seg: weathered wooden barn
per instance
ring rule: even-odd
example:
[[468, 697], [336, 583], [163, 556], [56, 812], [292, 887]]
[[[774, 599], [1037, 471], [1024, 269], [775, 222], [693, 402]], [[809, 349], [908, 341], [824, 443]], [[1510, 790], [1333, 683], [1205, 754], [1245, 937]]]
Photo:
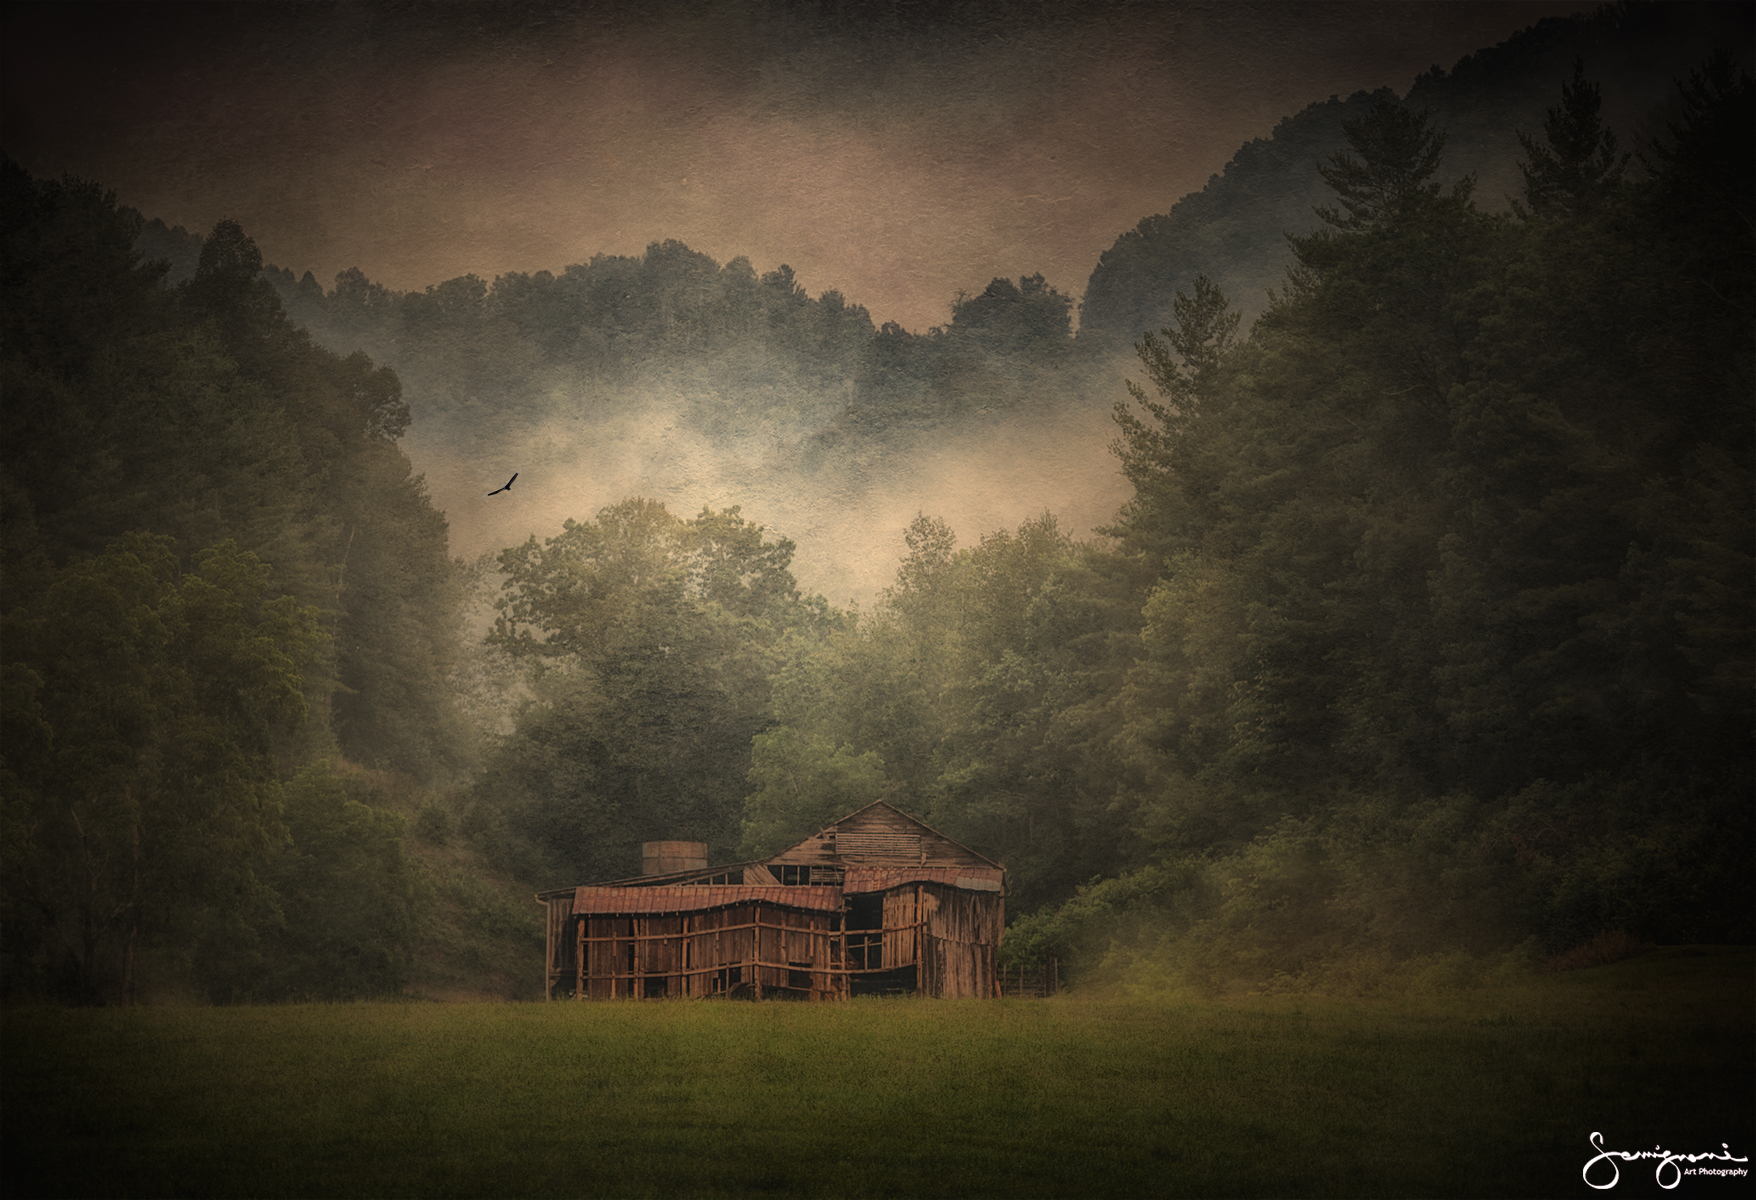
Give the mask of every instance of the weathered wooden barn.
[[842, 818], [812, 837], [766, 859], [710, 867], [700, 842], [646, 842], [642, 876], [538, 893], [547, 910], [546, 993], [594, 999], [733, 996], [835, 1000], [863, 994], [916, 993], [936, 997], [992, 997], [998, 995], [997, 960], [1004, 923], [1004, 869], [882, 801]]

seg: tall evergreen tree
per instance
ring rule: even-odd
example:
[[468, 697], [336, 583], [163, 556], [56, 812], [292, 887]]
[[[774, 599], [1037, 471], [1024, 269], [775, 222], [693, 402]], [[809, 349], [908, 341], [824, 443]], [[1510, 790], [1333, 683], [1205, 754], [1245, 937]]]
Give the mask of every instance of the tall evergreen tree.
[[1318, 172], [1335, 193], [1341, 209], [1322, 205], [1315, 210], [1326, 223], [1344, 231], [1359, 232], [1401, 213], [1420, 200], [1438, 196], [1441, 187], [1430, 179], [1443, 161], [1445, 134], [1430, 127], [1428, 113], [1411, 111], [1406, 105], [1391, 99], [1379, 99], [1362, 119], [1342, 122], [1350, 150], [1333, 152]]
[[1519, 164], [1525, 181], [1525, 199], [1532, 212], [1540, 216], [1566, 215], [1577, 218], [1585, 216], [1604, 203], [1620, 186], [1631, 155], [1617, 152], [1617, 136], [1601, 123], [1601, 88], [1585, 78], [1583, 60], [1575, 60], [1572, 79], [1562, 85], [1561, 105], [1548, 110], [1544, 125], [1545, 145], [1521, 131], [1517, 136], [1528, 160]]

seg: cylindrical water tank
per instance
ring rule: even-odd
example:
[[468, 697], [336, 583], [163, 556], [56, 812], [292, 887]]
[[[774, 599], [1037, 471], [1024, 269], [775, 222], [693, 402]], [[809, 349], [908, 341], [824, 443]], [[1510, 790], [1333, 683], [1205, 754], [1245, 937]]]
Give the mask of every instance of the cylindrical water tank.
[[642, 874], [655, 875], [681, 871], [705, 869], [707, 865], [706, 844], [692, 841], [655, 841], [642, 843]]

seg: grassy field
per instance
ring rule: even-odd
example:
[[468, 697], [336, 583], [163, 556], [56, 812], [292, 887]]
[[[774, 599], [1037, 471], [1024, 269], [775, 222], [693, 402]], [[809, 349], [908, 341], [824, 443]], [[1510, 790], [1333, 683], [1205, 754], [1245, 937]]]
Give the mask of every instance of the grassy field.
[[1672, 1193], [1655, 1186], [1652, 1164], [1624, 1163], [1614, 1191], [1594, 1193], [1580, 1180], [1594, 1130], [1608, 1149], [1749, 1154], [1756, 1125], [1756, 958], [1749, 949], [1666, 948], [1620, 963], [1480, 990], [1390, 1001], [1267, 998], [1226, 1002], [1069, 997], [1035, 1002], [860, 1001], [838, 1006], [720, 1002], [433, 1004], [6, 1011], [3, 1027], [5, 1191], [16, 1196], [1128, 1196], [1325, 1195], [1364, 1196], [1749, 1195], [1749, 1180], [1689, 1179]]

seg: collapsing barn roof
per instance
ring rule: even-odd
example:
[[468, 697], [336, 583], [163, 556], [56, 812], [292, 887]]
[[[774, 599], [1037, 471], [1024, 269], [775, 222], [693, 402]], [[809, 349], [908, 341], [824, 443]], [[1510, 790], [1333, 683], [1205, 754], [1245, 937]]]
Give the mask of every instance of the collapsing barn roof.
[[649, 843], [647, 866], [675, 867], [639, 877], [540, 893], [549, 910], [547, 994], [571, 980], [575, 996], [595, 998], [750, 994], [835, 999], [871, 991], [905, 991], [937, 996], [987, 997], [996, 994], [996, 962], [1003, 925], [1004, 869], [882, 801], [855, 812], [769, 859], [719, 866], [689, 856], [691, 843]]
[[625, 887], [583, 886], [576, 890], [572, 910], [574, 915], [620, 914], [624, 915], [705, 911], [741, 904], [764, 903], [778, 907], [814, 911], [838, 911], [842, 905], [841, 889], [830, 887], [801, 887], [722, 885]]

